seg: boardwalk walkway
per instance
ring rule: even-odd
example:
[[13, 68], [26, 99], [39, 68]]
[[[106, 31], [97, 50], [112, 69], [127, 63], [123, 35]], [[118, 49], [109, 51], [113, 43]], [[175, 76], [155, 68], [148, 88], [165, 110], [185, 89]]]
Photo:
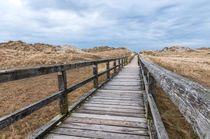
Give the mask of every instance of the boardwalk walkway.
[[54, 128], [45, 138], [56, 139], [66, 139], [73, 138], [71, 139], [84, 138], [104, 138], [121, 139], [128, 138], [130, 139], [149, 138], [144, 106], [143, 101], [143, 91], [141, 91], [141, 81], [139, 75], [139, 68], [137, 62], [137, 56], [131, 62], [121, 70], [117, 76], [116, 76], [103, 87], [96, 92], [92, 97], [85, 102], [77, 109], [65, 120]]

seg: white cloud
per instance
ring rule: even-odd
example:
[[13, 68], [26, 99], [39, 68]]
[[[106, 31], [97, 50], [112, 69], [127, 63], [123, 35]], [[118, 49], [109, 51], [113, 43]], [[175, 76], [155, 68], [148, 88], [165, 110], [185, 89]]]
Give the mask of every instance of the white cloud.
[[0, 2], [0, 37], [0, 41], [23, 39], [23, 41], [33, 42], [37, 41], [57, 44], [71, 42], [78, 46], [93, 46], [101, 44], [104, 45], [127, 45], [127, 46], [137, 50], [140, 45], [154, 49], [162, 47], [165, 45], [182, 44], [194, 47], [196, 45], [207, 45], [210, 31], [209, 28], [210, 20], [208, 19], [210, 11], [210, 2], [203, 0], [198, 1], [194, 0], [179, 0], [175, 1], [167, 0], [135, 0], [131, 1], [123, 0], [102, 0], [98, 1], [92, 0], [77, 0], [79, 1], [67, 0], [63, 1], [57, 0], [48, 0], [44, 1], [38, 0], [9, 0]]

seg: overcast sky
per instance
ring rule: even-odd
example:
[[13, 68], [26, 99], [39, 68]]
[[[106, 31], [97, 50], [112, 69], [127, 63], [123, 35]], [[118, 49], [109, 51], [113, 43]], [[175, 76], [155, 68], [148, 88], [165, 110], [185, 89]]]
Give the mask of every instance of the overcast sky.
[[70, 44], [80, 48], [90, 48], [96, 46], [102, 46], [106, 45], [114, 47], [125, 46], [132, 50], [137, 51], [152, 49], [154, 50], [162, 48], [166, 46], [179, 45], [195, 48], [196, 47], [210, 47], [210, 0], [0, 0], [0, 42], [5, 42], [9, 40], [22, 40], [29, 43], [37, 43], [35, 42], [47, 43], [55, 45]]

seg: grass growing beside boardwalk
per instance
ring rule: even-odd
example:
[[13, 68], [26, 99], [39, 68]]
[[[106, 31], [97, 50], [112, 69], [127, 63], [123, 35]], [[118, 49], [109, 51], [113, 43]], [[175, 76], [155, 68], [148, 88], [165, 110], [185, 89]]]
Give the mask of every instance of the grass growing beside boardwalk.
[[157, 89], [156, 102], [157, 106], [164, 124], [167, 132], [170, 139], [199, 139], [199, 138], [192, 128], [191, 126], [185, 119], [179, 111], [178, 109], [168, 97], [165, 93], [160, 87], [161, 86], [157, 86], [156, 89]]

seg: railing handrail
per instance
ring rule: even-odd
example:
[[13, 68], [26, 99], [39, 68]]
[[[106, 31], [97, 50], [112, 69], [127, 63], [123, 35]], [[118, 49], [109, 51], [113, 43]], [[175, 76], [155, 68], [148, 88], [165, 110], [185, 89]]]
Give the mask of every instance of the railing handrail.
[[[146, 78], [145, 74], [146, 74], [143, 68], [142, 62], [139, 62], [141, 61], [139, 55], [138, 57], [140, 68], [141, 74], [143, 78], [145, 91], [146, 94], [144, 102], [146, 106], [146, 114], [148, 114], [147, 105], [148, 103], [149, 105], [149, 106], [152, 116], [154, 123], [155, 128], [157, 136], [158, 139], [167, 139], [169, 138], [164, 125], [161, 118], [157, 107], [154, 99], [152, 95], [152, 92], [149, 92], [149, 84]], [[154, 138], [156, 138], [155, 136]]]
[[126, 57], [115, 58], [105, 59], [89, 61], [83, 61], [71, 63], [63, 64], [50, 65], [44, 66], [40, 66], [28, 68], [9, 69], [7, 70], [0, 70], [0, 83], [22, 79], [31, 77], [43, 75], [52, 73], [64, 71], [77, 68], [79, 67], [83, 67], [92, 65], [97, 64], [104, 63], [109, 61], [109, 62], [125, 58], [128, 58], [128, 56], [124, 56]]
[[179, 110], [186, 119], [197, 133], [200, 138], [206, 138], [210, 137], [210, 131], [209, 133], [210, 125], [210, 89], [190, 80], [182, 76], [165, 69], [149, 61], [142, 58], [140, 58], [140, 60], [143, 65], [154, 78], [160, 85], [163, 90], [169, 97], [172, 101], [179, 109]]
[[[103, 75], [107, 73], [107, 77], [111, 76], [110, 75], [110, 71], [114, 69], [114, 74], [116, 74], [116, 69], [118, 66], [118, 72], [121, 68], [123, 64], [124, 66], [128, 60], [128, 56], [124, 56], [126, 57], [107, 59], [81, 62], [65, 64], [55, 65], [37, 67], [20, 69], [4, 70], [0, 71], [0, 83], [27, 78], [42, 75], [51, 73], [58, 72], [58, 79], [59, 91], [45, 98], [25, 107], [12, 113], [7, 115], [0, 118], [0, 130], [25, 117], [45, 106], [56, 100], [60, 98], [60, 100], [61, 116], [57, 116], [60, 118], [57, 118], [58, 121], [62, 119], [68, 114], [68, 103], [67, 94], [84, 85], [93, 80], [94, 80], [94, 86], [97, 90], [98, 86], [98, 77]], [[69, 87], [67, 87], [66, 74], [66, 70], [68, 70], [86, 66], [91, 66], [89, 65], [94, 65], [93, 67], [96, 71], [95, 73], [94, 71], [93, 76], [92, 76], [76, 84]], [[105, 63], [106, 61], [108, 64], [105, 64], [108, 66], [106, 70], [100, 73], [98, 73], [97, 65], [101, 63]], [[112, 60], [114, 63], [113, 67], [109, 67], [108, 63], [109, 64]], [[115, 64], [118, 59], [118, 65]], [[54, 125], [57, 121], [53, 121]]]

